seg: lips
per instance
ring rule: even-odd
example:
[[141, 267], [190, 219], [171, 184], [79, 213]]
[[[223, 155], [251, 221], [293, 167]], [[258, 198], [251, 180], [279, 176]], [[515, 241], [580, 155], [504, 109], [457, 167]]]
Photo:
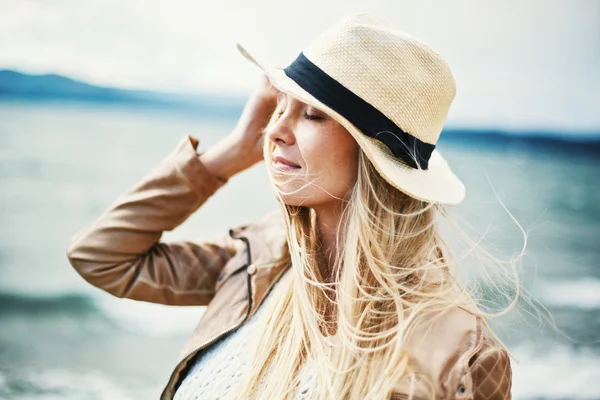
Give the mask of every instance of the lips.
[[273, 158], [273, 163], [286, 165], [287, 166], [294, 168], [302, 168], [297, 164], [292, 162], [282, 157], [277, 157]]

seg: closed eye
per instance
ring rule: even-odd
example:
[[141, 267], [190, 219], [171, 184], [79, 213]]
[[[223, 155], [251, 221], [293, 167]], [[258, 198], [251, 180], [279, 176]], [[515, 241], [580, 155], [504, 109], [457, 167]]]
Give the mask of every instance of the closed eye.
[[324, 120], [325, 118], [321, 116], [315, 115], [311, 115], [307, 113], [305, 113], [304, 116], [305, 119], [312, 120]]
[[[321, 116], [317, 115], [307, 114], [309, 113], [304, 113], [304, 118], [308, 120], [314, 120], [316, 121], [325, 120], [325, 118]], [[280, 117], [283, 113], [283, 111], [281, 111], [276, 113], [277, 117]]]

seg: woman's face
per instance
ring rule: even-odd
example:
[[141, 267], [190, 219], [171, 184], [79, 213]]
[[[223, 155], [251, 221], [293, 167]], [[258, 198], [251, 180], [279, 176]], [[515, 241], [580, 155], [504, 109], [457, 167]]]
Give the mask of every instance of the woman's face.
[[[277, 106], [270, 124], [265, 131], [265, 138], [275, 145], [269, 161], [284, 202], [289, 205], [300, 205], [313, 208], [336, 202], [345, 197], [356, 181], [358, 161], [358, 144], [344, 127], [321, 110], [306, 104], [282, 92], [279, 92]], [[292, 166], [285, 164], [290, 162]]]

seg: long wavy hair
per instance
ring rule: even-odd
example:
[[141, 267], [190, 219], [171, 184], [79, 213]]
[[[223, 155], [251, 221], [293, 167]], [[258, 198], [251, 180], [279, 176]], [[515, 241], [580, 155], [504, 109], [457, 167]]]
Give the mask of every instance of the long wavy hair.
[[[442, 237], [438, 225], [440, 219], [448, 216], [442, 206], [414, 199], [394, 188], [380, 176], [363, 152], [359, 150], [357, 181], [343, 200], [344, 208], [337, 228], [336, 249], [332, 270], [322, 277], [323, 262], [314, 210], [304, 206], [286, 205], [282, 199], [281, 178], [270, 171], [268, 176], [281, 205], [286, 227], [289, 256], [292, 266], [279, 283], [272, 294], [274, 298], [257, 322], [260, 333], [252, 351], [250, 373], [239, 389], [236, 399], [293, 399], [302, 377], [303, 367], [309, 364], [317, 381], [316, 399], [387, 399], [398, 382], [413, 382], [417, 377], [410, 363], [405, 345], [418, 319], [426, 315], [430, 319], [458, 306], [484, 319], [490, 315], [478, 307], [477, 294], [460, 283], [453, 272], [459, 263]], [[265, 139], [264, 152], [265, 160], [270, 160], [275, 145]], [[509, 302], [512, 307], [515, 303], [519, 293], [511, 292]], [[318, 177], [304, 185], [318, 185]], [[275, 121], [274, 114], [265, 130]]]

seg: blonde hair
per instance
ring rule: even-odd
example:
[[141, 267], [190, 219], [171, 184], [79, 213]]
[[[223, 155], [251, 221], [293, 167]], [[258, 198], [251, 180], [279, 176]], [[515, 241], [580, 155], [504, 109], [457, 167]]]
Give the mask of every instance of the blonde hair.
[[[386, 399], [400, 381], [415, 382], [417, 372], [411, 369], [405, 346], [418, 318], [432, 318], [458, 306], [482, 318], [489, 316], [478, 307], [473, 294], [460, 284], [452, 271], [458, 263], [438, 230], [438, 218], [447, 216], [444, 207], [414, 199], [395, 189], [379, 175], [363, 152], [359, 150], [357, 181], [344, 200], [345, 205], [337, 230], [336, 247], [339, 253], [334, 258], [331, 283], [321, 273], [322, 265], [314, 209], [283, 204], [281, 182], [270, 172], [269, 179], [280, 201], [287, 228], [287, 239], [292, 267], [284, 276], [273, 294], [276, 298], [265, 311], [259, 321], [260, 337], [255, 346], [247, 380], [239, 389], [237, 399], [292, 399], [300, 382], [302, 368], [308, 360], [315, 371], [319, 399]], [[265, 139], [264, 159], [270, 159], [274, 145]], [[511, 306], [516, 302], [518, 290], [510, 300]], [[333, 329], [337, 329], [334, 337], [326, 335]], [[305, 185], [317, 185], [316, 179]]]

